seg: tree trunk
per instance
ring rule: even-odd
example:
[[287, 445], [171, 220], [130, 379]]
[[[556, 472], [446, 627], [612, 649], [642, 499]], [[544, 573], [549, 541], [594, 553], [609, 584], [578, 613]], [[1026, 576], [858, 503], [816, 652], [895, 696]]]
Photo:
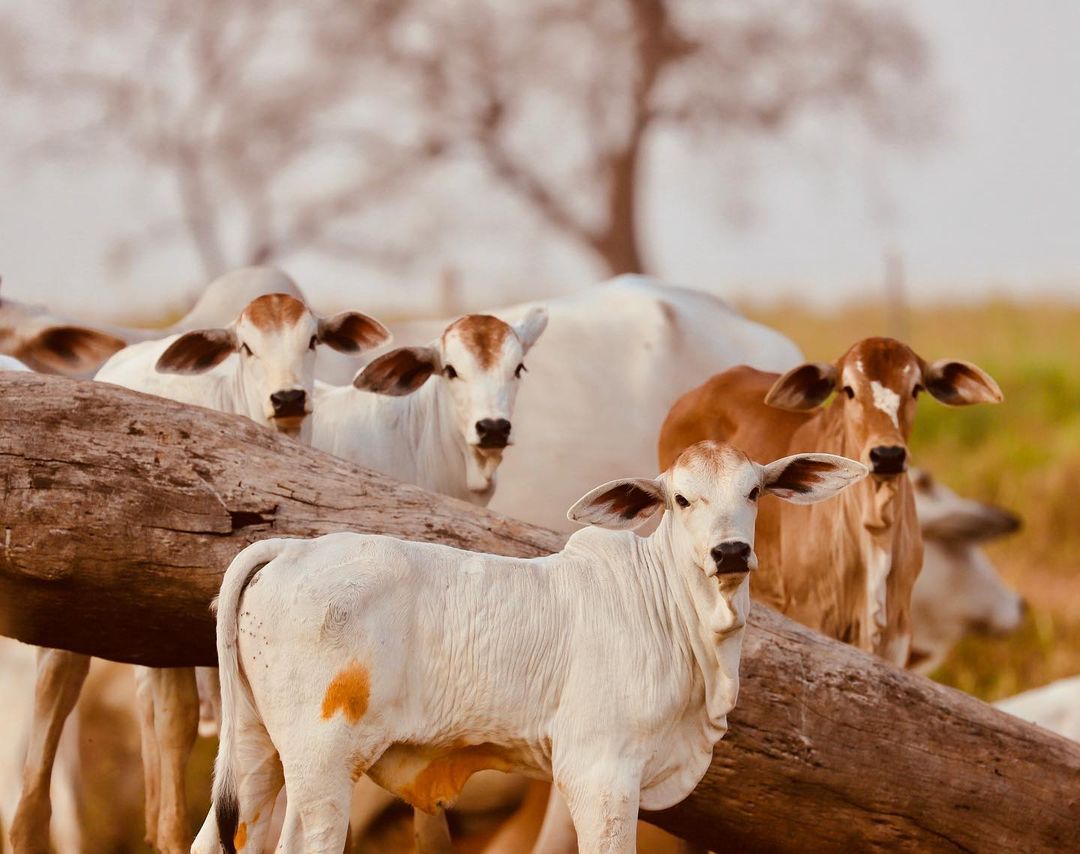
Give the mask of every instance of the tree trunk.
[[[22, 640], [150, 665], [207, 665], [214, 662], [213, 625], [208, 609], [224, 568], [242, 546], [269, 535], [309, 536], [339, 530], [373, 531], [511, 555], [532, 556], [560, 548], [561, 536], [356, 468], [238, 419], [108, 386], [41, 375], [0, 375], [0, 454], [3, 487], [0, 521], [5, 541], [0, 559], [0, 632]], [[924, 850], [1067, 850], [1080, 838], [1080, 746], [1020, 722], [977, 701], [811, 632], [763, 607], [755, 608], [745, 637], [741, 697], [707, 775], [687, 801], [648, 820], [704, 846], [727, 851], [805, 851], [903, 847]]]

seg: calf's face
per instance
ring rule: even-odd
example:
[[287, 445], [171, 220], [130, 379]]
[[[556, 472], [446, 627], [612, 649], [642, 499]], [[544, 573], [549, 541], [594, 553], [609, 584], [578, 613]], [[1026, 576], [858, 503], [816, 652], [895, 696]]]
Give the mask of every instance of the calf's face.
[[418, 389], [430, 379], [440, 383], [451, 404], [456, 431], [466, 449], [466, 464], [469, 488], [477, 493], [491, 490], [493, 475], [505, 448], [513, 443], [512, 415], [517, 394], [526, 369], [523, 360], [546, 326], [548, 313], [542, 308], [534, 308], [515, 326], [489, 315], [468, 315], [452, 323], [432, 346], [396, 349], [376, 359], [362, 370], [354, 380], [354, 385], [361, 390], [390, 395], [405, 395]]
[[743, 577], [757, 566], [754, 543], [758, 501], [765, 492], [794, 503], [811, 504], [828, 498], [867, 475], [866, 466], [852, 460], [827, 454], [799, 454], [765, 465], [757, 464], [729, 445], [706, 440], [688, 447], [668, 470], [655, 479], [629, 479], [612, 481], [588, 493], [569, 510], [569, 519], [612, 529], [634, 529], [661, 508], [666, 511], [662, 527], [666, 524], [676, 561], [709, 578]]
[[766, 404], [789, 410], [809, 410], [821, 405], [836, 391], [845, 435], [846, 447], [858, 449], [859, 458], [877, 479], [889, 479], [905, 473], [908, 463], [907, 443], [913, 423], [919, 394], [924, 390], [948, 406], [1002, 401], [1003, 396], [995, 381], [978, 367], [967, 362], [944, 360], [928, 364], [904, 343], [888, 338], [868, 338], [854, 344], [836, 364], [808, 363], [792, 369], [778, 379], [766, 396]]
[[317, 317], [299, 300], [286, 294], [269, 294], [254, 299], [227, 328], [193, 331], [180, 336], [160, 357], [156, 367], [161, 372], [185, 374], [205, 373], [234, 353], [240, 356], [236, 368], [249, 409], [248, 415], [286, 433], [295, 434], [312, 408], [316, 347], [322, 343], [344, 353], [358, 353], [389, 340], [389, 332], [378, 321], [357, 312], [345, 312], [328, 319]]
[[1021, 522], [1017, 516], [1004, 509], [961, 497], [923, 471], [911, 471], [917, 511], [924, 541], [924, 564], [914, 588], [912, 604], [913, 633], [913, 654], [931, 655], [939, 652], [937, 645], [944, 644], [941, 654], [968, 632], [1002, 634], [1015, 630], [1022, 622], [1026, 607], [1021, 596], [1005, 585], [981, 547], [985, 543], [1018, 530]]

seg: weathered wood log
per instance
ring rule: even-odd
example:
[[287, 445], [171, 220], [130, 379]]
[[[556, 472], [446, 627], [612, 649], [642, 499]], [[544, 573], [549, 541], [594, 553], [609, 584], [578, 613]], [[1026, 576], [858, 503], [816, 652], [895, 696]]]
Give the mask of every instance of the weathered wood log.
[[[236, 418], [166, 402], [116, 388], [47, 377], [0, 376], [0, 530], [0, 632], [30, 642], [153, 665], [213, 664], [213, 624], [207, 608], [226, 565], [242, 546], [269, 535], [309, 536], [339, 530], [373, 531], [511, 555], [532, 556], [560, 548], [561, 536], [401, 484], [301, 446]], [[746, 636], [741, 697], [707, 776], [685, 803], [647, 819], [698, 844], [725, 851], [815, 851], [894, 847], [928, 850], [1068, 850], [1080, 841], [1080, 746], [1020, 722], [981, 703], [810, 632], [765, 608], [755, 608]]]

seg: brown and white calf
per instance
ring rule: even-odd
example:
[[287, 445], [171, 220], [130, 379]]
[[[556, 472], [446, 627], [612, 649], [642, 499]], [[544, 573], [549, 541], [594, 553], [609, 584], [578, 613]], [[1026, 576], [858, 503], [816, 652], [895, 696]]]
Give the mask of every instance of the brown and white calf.
[[770, 499], [763, 501], [758, 526], [762, 570], [751, 581], [755, 597], [816, 630], [882, 656], [902, 667], [907, 662], [911, 637], [910, 607], [913, 587], [923, 561], [923, 546], [913, 497], [907, 477], [908, 443], [920, 393], [924, 390], [946, 405], [961, 405], [1002, 401], [1002, 392], [991, 377], [971, 363], [949, 360], [927, 363], [905, 344], [889, 338], [869, 338], [855, 343], [836, 363], [806, 363], [779, 375], [742, 366], [718, 374], [677, 401], [659, 434], [659, 458], [662, 469], [687, 446], [704, 439], [727, 441], [744, 449], [754, 459], [769, 459], [811, 449], [857, 458], [870, 466], [872, 476], [834, 502], [814, 507], [785, 506]]
[[449, 324], [437, 339], [426, 346], [398, 348], [375, 359], [359, 372], [350, 386], [332, 387], [319, 385], [311, 440], [314, 447], [421, 487], [478, 504], [486, 505], [494, 493], [496, 471], [515, 435], [512, 422], [515, 401], [526, 371], [524, 359], [547, 325], [547, 311], [537, 306], [514, 326], [489, 315], [467, 315]]
[[[314, 315], [303, 302], [287, 294], [268, 294], [251, 301], [230, 324], [132, 345], [111, 358], [97, 374], [96, 379], [186, 403], [240, 415], [288, 435], [305, 436], [314, 395], [314, 372], [317, 346], [325, 345], [341, 352], [357, 353], [385, 342], [390, 335], [380, 323], [358, 312], [344, 312], [327, 319]], [[147, 840], [161, 852], [185, 852], [191, 841], [186, 809], [185, 770], [198, 725], [199, 697], [193, 668], [136, 668], [146, 790]], [[38, 680], [39, 705], [35, 708], [35, 732], [31, 739], [31, 761], [27, 764], [24, 792], [12, 831], [18, 850], [26, 850], [48, 822], [48, 783], [59, 733], [76, 700], [89, 665], [89, 657], [64, 651], [48, 650], [41, 653]]]

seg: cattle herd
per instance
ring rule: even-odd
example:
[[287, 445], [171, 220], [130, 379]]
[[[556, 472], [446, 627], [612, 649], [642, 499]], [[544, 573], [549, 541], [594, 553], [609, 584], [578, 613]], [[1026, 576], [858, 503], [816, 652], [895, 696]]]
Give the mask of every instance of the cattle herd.
[[[834, 363], [805, 363], [794, 343], [707, 295], [629, 276], [562, 298], [439, 321], [414, 321], [389, 328], [357, 310], [319, 317], [284, 272], [260, 266], [233, 271], [210, 284], [193, 310], [167, 331], [96, 327], [0, 298], [0, 368], [82, 376], [243, 417], [364, 467], [570, 535], [562, 552], [538, 559], [509, 558], [375, 535], [341, 533], [310, 540], [267, 538], [241, 551], [225, 572], [216, 606], [218, 669], [136, 668], [136, 705], [144, 771], [146, 838], [160, 852], [340, 852], [399, 797], [414, 807], [418, 851], [447, 851], [452, 843], [443, 811], [480, 784], [484, 803], [512, 807], [522, 799], [523, 777], [554, 783], [524, 819], [537, 851], [634, 852], [638, 809], [664, 809], [686, 798], [702, 777], [736, 703], [743, 633], [752, 597], [839, 641], [927, 674], [972, 629], [1007, 632], [1020, 625], [1024, 602], [1001, 582], [979, 546], [1018, 527], [1012, 513], [956, 495], [927, 472], [909, 468], [908, 443], [922, 392], [950, 406], [1001, 402], [1003, 393], [987, 372], [964, 360], [927, 361], [902, 342], [880, 337], [855, 341]], [[0, 825], [16, 853], [80, 845], [72, 791], [79, 761], [61, 735], [88, 673], [88, 656], [2, 641], [0, 671], [12, 704], [7, 748], [0, 755]], [[210, 813], [192, 843], [186, 767], [197, 733], [220, 733]], [[1074, 680], [1005, 707], [1078, 738], [1074, 709], [1080, 689]]]

